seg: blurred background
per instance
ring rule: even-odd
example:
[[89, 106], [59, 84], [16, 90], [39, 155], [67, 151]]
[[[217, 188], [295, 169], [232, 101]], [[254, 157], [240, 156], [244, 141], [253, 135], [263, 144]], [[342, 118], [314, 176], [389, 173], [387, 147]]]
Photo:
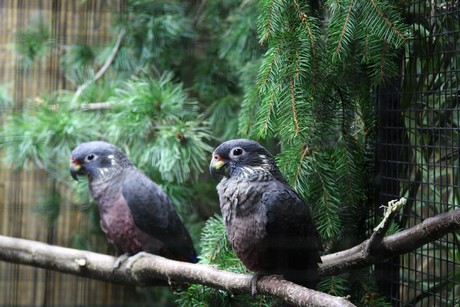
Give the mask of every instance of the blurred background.
[[[365, 239], [382, 217], [382, 207], [390, 200], [405, 196], [409, 202], [400, 212], [390, 232], [410, 227], [431, 216], [459, 207], [459, 144], [460, 10], [457, 1], [355, 1], [192, 0], [188, 1], [108, 0], [40, 0], [34, 1], [0, 0], [0, 100], [1, 122], [0, 234], [114, 255], [99, 227], [97, 208], [89, 197], [86, 182], [72, 182], [68, 170], [69, 152], [81, 142], [101, 139], [115, 144], [128, 154], [135, 164], [165, 189], [192, 235], [202, 263], [209, 263], [234, 272], [246, 272], [228, 245], [218, 206], [215, 180], [206, 172], [213, 148], [224, 140], [239, 137], [255, 138], [276, 155], [278, 166], [292, 185], [311, 206], [327, 254], [350, 247]], [[460, 303], [460, 236], [458, 232], [385, 263], [323, 279], [318, 289], [334, 295], [349, 296], [358, 306], [453, 306]], [[106, 283], [0, 261], [0, 306], [72, 306], [76, 305], [163, 306], [211, 306], [272, 305], [278, 302], [266, 297], [236, 296], [195, 284], [177, 295], [166, 288], [135, 288]]]

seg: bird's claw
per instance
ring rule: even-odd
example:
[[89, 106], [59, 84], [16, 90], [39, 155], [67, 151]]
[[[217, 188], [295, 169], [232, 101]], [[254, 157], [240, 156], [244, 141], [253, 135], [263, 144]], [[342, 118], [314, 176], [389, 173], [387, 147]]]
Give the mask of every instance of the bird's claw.
[[121, 265], [128, 259], [129, 259], [130, 255], [129, 253], [124, 253], [118, 257], [113, 265], [112, 270], [114, 271], [120, 268]]
[[141, 258], [145, 256], [149, 255], [149, 254], [143, 251], [142, 251], [132, 256], [127, 259], [125, 267], [127, 272], [131, 272], [131, 269], [135, 262]]
[[255, 298], [258, 292], [257, 289], [257, 283], [262, 276], [263, 274], [259, 272], [258, 272], [254, 274], [251, 280], [251, 295], [254, 299]]

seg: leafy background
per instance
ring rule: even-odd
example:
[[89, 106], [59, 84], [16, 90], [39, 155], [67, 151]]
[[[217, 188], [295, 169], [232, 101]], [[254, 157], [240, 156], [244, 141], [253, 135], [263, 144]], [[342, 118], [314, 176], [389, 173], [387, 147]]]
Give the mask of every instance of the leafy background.
[[[411, 47], [430, 30], [426, 24], [416, 22], [414, 16], [425, 12], [412, 12], [405, 3], [386, 0], [304, 1], [239, 1], [223, 0], [206, 2], [122, 0], [122, 9], [113, 13], [113, 36], [110, 42], [102, 45], [81, 43], [66, 45], [40, 17], [16, 35], [15, 49], [25, 74], [36, 62], [58, 52], [60, 70], [65, 78], [65, 89], [44, 93], [15, 105], [5, 86], [0, 88], [0, 98], [6, 114], [0, 138], [6, 164], [19, 171], [25, 168], [38, 168], [45, 171], [51, 183], [49, 197], [38, 204], [37, 209], [49, 224], [54, 224], [62, 207], [61, 187], [71, 191], [72, 201], [94, 222], [91, 231], [74, 234], [73, 247], [98, 250], [93, 237], [99, 236], [97, 213], [84, 184], [69, 183], [67, 163], [70, 151], [81, 142], [100, 138], [115, 144], [129, 155], [136, 165], [165, 189], [191, 232], [200, 254], [201, 262], [238, 272], [246, 271], [229, 247], [219, 212], [214, 180], [206, 172], [212, 149], [222, 141], [237, 137], [255, 138], [275, 154], [280, 169], [292, 185], [312, 207], [314, 218], [324, 242], [325, 254], [352, 246], [365, 238], [374, 221], [371, 213], [375, 204], [376, 116], [375, 89], [386, 86], [398, 77], [423, 69], [424, 65], [446, 65], [455, 72], [458, 55], [425, 63]], [[374, 276], [374, 267], [323, 279], [318, 290], [337, 295], [350, 295], [357, 305], [391, 305], [378, 292]], [[156, 291], [154, 298], [165, 297], [164, 302], [190, 306], [254, 304], [259, 306], [272, 304], [271, 298], [238, 296], [194, 284], [187, 291], [174, 296], [167, 291]], [[415, 88], [427, 91], [440, 87], [457, 88], [457, 83], [432, 77], [428, 80], [401, 79], [402, 89], [407, 92]], [[404, 117], [404, 125], [433, 125], [444, 117], [437, 115], [429, 117]], [[440, 101], [433, 94], [426, 108], [453, 105], [448, 99]], [[419, 179], [429, 175], [422, 169], [408, 168], [404, 172]], [[458, 114], [451, 113], [445, 123], [458, 127]], [[405, 137], [413, 144], [429, 136], [409, 134]], [[425, 155], [408, 155], [431, 159], [443, 154], [433, 151]], [[415, 100], [406, 96], [400, 105], [409, 107]], [[452, 24], [445, 19], [436, 29], [441, 31]], [[453, 204], [459, 199], [457, 191], [447, 196]], [[450, 44], [454, 50], [458, 44], [458, 32]], [[402, 57], [408, 58], [401, 69]], [[401, 222], [398, 227], [407, 227], [407, 223]], [[458, 160], [458, 151], [451, 155]], [[445, 46], [433, 43], [434, 48]], [[401, 194], [407, 195], [403, 186]]]

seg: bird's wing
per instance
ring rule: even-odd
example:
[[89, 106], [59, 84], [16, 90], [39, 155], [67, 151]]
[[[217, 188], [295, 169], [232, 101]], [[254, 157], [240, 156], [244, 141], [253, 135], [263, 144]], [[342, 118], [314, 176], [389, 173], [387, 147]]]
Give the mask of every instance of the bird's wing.
[[170, 202], [166, 194], [159, 186], [152, 181], [143, 173], [135, 169], [126, 177], [122, 185], [122, 193], [127, 203], [133, 217], [135, 225], [149, 235], [164, 242], [165, 244], [174, 254], [188, 258], [192, 258], [196, 257], [192, 242], [190, 236]]
[[303, 246], [303, 251], [310, 256], [312, 261], [317, 263], [322, 262], [318, 252], [322, 249], [321, 239], [311, 215], [310, 209], [306, 203], [288, 186], [280, 182], [276, 182], [276, 186], [266, 190], [263, 195], [261, 202], [266, 211], [267, 219], [266, 229], [268, 237], [273, 238], [281, 238], [292, 244], [298, 248]]
[[282, 275], [287, 279], [299, 284], [313, 289], [318, 281], [318, 265], [321, 261], [319, 253], [321, 242], [320, 237], [313, 222], [309, 208], [298, 196], [292, 189], [283, 183], [277, 182], [277, 186], [266, 190], [261, 200], [261, 204], [267, 216], [266, 229], [267, 234], [262, 246], [264, 250], [263, 259], [267, 270], [273, 273]]

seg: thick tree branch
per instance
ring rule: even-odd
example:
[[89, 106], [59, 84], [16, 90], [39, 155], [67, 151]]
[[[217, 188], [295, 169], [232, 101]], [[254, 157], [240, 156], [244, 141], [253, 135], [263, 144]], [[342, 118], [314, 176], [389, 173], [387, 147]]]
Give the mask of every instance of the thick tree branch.
[[388, 230], [391, 225], [394, 218], [399, 211], [407, 202], [406, 198], [402, 198], [399, 200], [393, 200], [388, 202], [388, 206], [384, 206], [384, 216], [381, 222], [374, 229], [374, 231], [366, 244], [365, 255], [376, 253], [378, 253], [378, 251], [381, 247], [383, 239]]
[[[239, 274], [216, 269], [210, 266], [176, 261], [153, 255], [143, 253], [142, 255], [131, 257], [125, 264], [129, 269], [124, 266], [117, 270], [113, 270], [113, 265], [116, 259], [111, 256], [85, 251], [49, 245], [44, 243], [22, 239], [0, 236], [0, 260], [33, 266], [42, 268], [110, 282], [141, 286], [146, 286], [158, 283], [158, 279], [177, 282], [196, 283], [201, 284], [235, 293], [251, 293], [251, 275]], [[276, 276], [267, 276], [260, 279], [257, 284], [259, 294], [278, 296], [287, 302], [302, 306], [355, 306], [344, 298], [336, 297], [299, 286]]]
[[449, 233], [460, 230], [460, 209], [456, 209], [427, 219], [415, 226], [384, 238], [379, 245], [374, 245], [372, 249], [367, 248], [372, 239], [369, 239], [354, 247], [343, 251], [323, 256], [322, 259], [323, 263], [320, 267], [320, 276], [326, 276], [335, 275], [350, 269], [369, 265], [379, 263], [385, 260], [414, 250], [428, 243], [436, 240]]
[[[238, 274], [216, 269], [210, 266], [180, 262], [153, 255], [149, 255], [130, 258], [125, 265], [129, 267], [113, 271], [114, 257], [90, 252], [55, 246], [29, 240], [0, 236], [0, 260], [29, 265], [100, 280], [133, 285], [145, 286], [158, 284], [158, 280], [203, 284], [211, 287], [228, 291], [232, 293], [251, 293], [251, 275]], [[325, 276], [338, 274], [350, 269], [377, 263], [389, 258], [409, 252], [425, 244], [436, 240], [447, 234], [460, 229], [460, 208], [428, 219], [413, 227], [381, 239], [369, 239], [350, 249], [321, 257], [323, 262], [320, 268], [320, 275]], [[281, 298], [287, 302], [305, 306], [354, 306], [344, 298], [336, 297], [301, 287], [276, 276], [268, 276], [260, 279], [257, 284], [257, 288], [260, 294], [273, 295]], [[386, 231], [389, 220], [388, 218], [383, 228], [377, 228]]]

